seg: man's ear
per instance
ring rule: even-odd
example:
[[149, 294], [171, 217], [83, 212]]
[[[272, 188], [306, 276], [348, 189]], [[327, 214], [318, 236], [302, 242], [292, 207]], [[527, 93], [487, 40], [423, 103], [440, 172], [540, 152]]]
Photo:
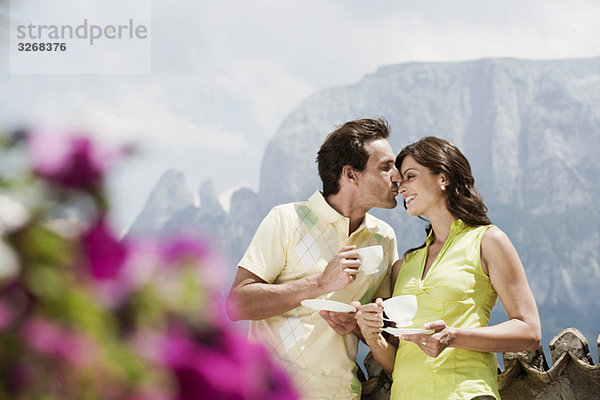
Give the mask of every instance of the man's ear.
[[357, 174], [355, 170], [349, 165], [345, 165], [342, 169], [341, 176], [345, 179], [350, 182], [356, 182], [357, 180]]

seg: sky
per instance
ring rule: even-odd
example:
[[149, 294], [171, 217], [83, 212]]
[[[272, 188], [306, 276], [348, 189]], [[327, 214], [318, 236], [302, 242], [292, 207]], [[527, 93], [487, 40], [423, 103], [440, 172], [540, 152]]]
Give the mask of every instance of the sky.
[[[533, 59], [558, 59], [600, 56], [600, 3], [595, 0], [555, 1], [551, 0], [513, 1], [456, 0], [451, 2], [384, 0], [276, 0], [232, 1], [181, 0], [176, 2], [141, 0], [121, 0], [124, 10], [145, 7], [151, 12], [151, 72], [140, 74], [13, 74], [9, 69], [10, 0], [0, 0], [0, 129], [23, 127], [54, 128], [87, 132], [109, 143], [135, 143], [138, 149], [136, 156], [122, 163], [114, 170], [110, 183], [115, 225], [124, 230], [133, 220], [164, 170], [174, 169], [184, 173], [191, 191], [195, 192], [203, 180], [212, 179], [218, 193], [225, 195], [241, 185], [257, 190], [259, 181], [260, 164], [265, 147], [285, 116], [311, 93], [332, 86], [352, 84], [381, 66], [416, 61], [446, 62], [498, 57]], [[11, 7], [24, 10], [57, 0], [20, 0]], [[73, 9], [64, 7], [54, 13], [68, 14]]]

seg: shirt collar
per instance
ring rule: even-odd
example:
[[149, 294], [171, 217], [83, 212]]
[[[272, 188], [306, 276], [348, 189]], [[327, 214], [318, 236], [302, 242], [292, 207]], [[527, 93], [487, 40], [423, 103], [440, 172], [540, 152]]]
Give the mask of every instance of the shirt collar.
[[[329, 205], [321, 192], [317, 190], [309, 199], [308, 202], [311, 209], [320, 219], [328, 223], [335, 223], [343, 219], [346, 224], [349, 224], [349, 218], [345, 217]], [[367, 213], [363, 219], [357, 231], [359, 231], [365, 227], [374, 232], [378, 230], [378, 226], [374, 217]]]
[[359, 230], [365, 227], [374, 233], [378, 231], [379, 229], [379, 225], [378, 227], [377, 220], [371, 214], [367, 213], [366, 213], [364, 218], [361, 224], [357, 230]]
[[[453, 221], [451, 225], [451, 229], [448, 237], [446, 241], [461, 232], [464, 228], [468, 227], [468, 225], [460, 219], [457, 219]], [[433, 230], [431, 230], [428, 236], [426, 241], [430, 244], [433, 240]]]

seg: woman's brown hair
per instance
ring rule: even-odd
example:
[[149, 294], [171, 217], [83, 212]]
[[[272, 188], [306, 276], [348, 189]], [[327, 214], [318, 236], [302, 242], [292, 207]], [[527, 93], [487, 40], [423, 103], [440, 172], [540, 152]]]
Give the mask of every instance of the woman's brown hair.
[[[402, 163], [407, 156], [411, 156], [416, 162], [430, 170], [434, 174], [443, 174], [448, 181], [446, 188], [447, 197], [446, 204], [449, 212], [454, 216], [470, 226], [479, 226], [492, 224], [487, 215], [487, 209], [476, 189], [469, 162], [459, 149], [447, 140], [437, 137], [427, 136], [409, 145], [405, 146], [397, 156], [395, 165], [399, 171]], [[425, 244], [407, 251], [405, 255], [417, 249], [424, 247]], [[431, 230], [431, 223], [425, 228], [428, 236]]]

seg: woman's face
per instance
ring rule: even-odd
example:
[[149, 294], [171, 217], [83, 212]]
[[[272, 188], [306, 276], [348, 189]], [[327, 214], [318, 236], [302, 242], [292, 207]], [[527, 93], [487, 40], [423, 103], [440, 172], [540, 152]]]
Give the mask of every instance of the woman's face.
[[399, 188], [400, 193], [404, 199], [408, 214], [414, 216], [427, 216], [441, 208], [446, 209], [446, 197], [440, 186], [448, 184], [442, 174], [434, 174], [426, 167], [416, 162], [412, 156], [406, 156], [402, 162], [400, 170], [402, 181]]

